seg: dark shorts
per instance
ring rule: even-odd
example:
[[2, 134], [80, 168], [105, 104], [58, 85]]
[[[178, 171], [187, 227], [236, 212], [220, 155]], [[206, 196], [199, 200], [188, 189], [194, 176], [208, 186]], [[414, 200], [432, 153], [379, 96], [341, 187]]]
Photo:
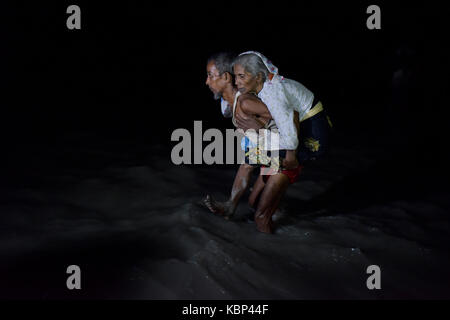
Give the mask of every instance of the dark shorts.
[[329, 149], [330, 141], [331, 122], [325, 110], [323, 110], [314, 116], [301, 122], [300, 125], [300, 134], [299, 145], [297, 151], [297, 158], [300, 163], [304, 163], [306, 161], [319, 159], [327, 153]]
[[[320, 158], [328, 152], [330, 143], [330, 135], [332, 128], [332, 124], [325, 110], [324, 110], [310, 118], [305, 120], [300, 123], [299, 142], [296, 155], [300, 164], [302, 164], [306, 161], [315, 160]], [[280, 150], [279, 154], [281, 158], [285, 158], [286, 152], [285, 150]]]

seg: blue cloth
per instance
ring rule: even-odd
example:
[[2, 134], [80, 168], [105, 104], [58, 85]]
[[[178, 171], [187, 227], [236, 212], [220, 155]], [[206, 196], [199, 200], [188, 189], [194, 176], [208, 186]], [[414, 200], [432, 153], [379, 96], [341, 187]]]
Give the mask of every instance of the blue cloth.
[[256, 147], [257, 145], [250, 140], [249, 139], [248, 137], [244, 136], [241, 140], [241, 149], [244, 151], [248, 150], [247, 149]]

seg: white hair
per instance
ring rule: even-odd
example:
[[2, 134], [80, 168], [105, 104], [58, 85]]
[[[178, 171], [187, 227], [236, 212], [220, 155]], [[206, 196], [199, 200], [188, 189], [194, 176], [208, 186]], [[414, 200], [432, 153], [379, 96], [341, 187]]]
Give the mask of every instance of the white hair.
[[258, 74], [262, 74], [263, 82], [267, 79], [269, 75], [269, 71], [262, 60], [259, 56], [255, 54], [250, 53], [248, 54], [243, 54], [235, 58], [232, 64], [232, 68], [236, 65], [241, 65], [245, 71], [249, 73], [255, 78]]

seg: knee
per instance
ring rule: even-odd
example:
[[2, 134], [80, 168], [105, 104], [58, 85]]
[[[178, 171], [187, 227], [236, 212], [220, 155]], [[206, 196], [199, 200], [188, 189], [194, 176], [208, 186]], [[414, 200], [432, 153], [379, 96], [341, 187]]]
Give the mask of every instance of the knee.
[[255, 166], [253, 166], [245, 163], [241, 165], [243, 170], [248, 171], [246, 172], [250, 172], [253, 171], [254, 167]]

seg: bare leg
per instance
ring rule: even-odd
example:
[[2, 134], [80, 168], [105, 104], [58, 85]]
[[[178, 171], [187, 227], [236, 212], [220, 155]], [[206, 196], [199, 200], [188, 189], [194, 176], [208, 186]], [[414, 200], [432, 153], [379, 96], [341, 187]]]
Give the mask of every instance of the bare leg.
[[230, 199], [225, 202], [219, 202], [215, 200], [209, 195], [207, 195], [203, 202], [208, 208], [211, 212], [216, 213], [222, 215], [227, 218], [231, 217], [234, 213], [241, 197], [244, 193], [248, 187], [249, 182], [251, 174], [255, 167], [244, 163], [240, 166], [235, 178], [232, 189]]
[[[261, 197], [262, 191], [264, 189], [265, 183], [261, 174], [253, 186], [253, 189], [249, 197], [248, 205], [254, 210], [256, 210], [259, 201]], [[274, 213], [273, 212], [272, 219], [276, 215], [279, 208], [277, 206], [277, 208]], [[254, 221], [254, 213], [249, 219], [253, 221]]]
[[272, 233], [273, 229], [272, 216], [277, 208], [280, 201], [283, 195], [289, 184], [289, 180], [287, 176], [281, 173], [275, 174], [277, 175], [270, 176], [264, 188], [255, 213], [255, 220], [257, 227], [258, 231], [266, 233]]
[[253, 189], [249, 197], [248, 203], [251, 208], [255, 208], [257, 204], [257, 200], [261, 193], [264, 188], [265, 184], [264, 180], [262, 175], [259, 175], [253, 187]]

